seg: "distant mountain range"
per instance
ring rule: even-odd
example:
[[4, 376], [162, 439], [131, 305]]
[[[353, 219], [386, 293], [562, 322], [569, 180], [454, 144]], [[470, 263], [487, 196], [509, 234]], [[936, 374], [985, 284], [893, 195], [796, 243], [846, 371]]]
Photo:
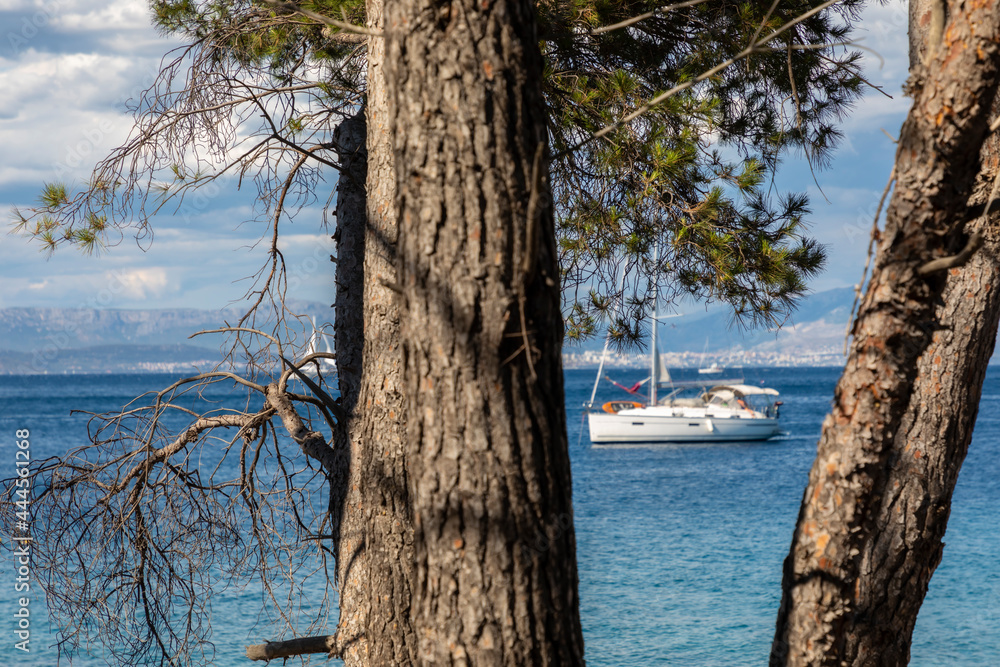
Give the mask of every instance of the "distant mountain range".
[[[234, 323], [240, 317], [237, 310], [212, 311], [191, 309], [121, 310], [29, 308], [0, 308], [0, 374], [75, 373], [111, 373], [189, 370], [211, 366], [220, 356], [221, 335], [188, 339], [192, 333]], [[670, 320], [660, 331], [662, 351], [674, 354], [674, 365], [694, 365], [707, 361], [743, 361], [746, 365], [780, 363], [802, 359], [807, 363], [843, 363], [839, 356], [853, 295], [851, 287], [816, 293], [805, 298], [791, 320], [778, 332], [744, 332], [731, 325], [731, 316], [723, 307], [707, 313], [690, 314]], [[289, 302], [291, 310], [322, 323], [333, 321], [333, 310], [328, 305], [309, 302]], [[567, 346], [567, 361], [587, 364], [604, 341], [594, 339], [583, 346]]]
[[[0, 308], [0, 374], [76, 373], [112, 373], [186, 370], [210, 366], [222, 357], [219, 348], [224, 336], [211, 334], [189, 339], [192, 334], [237, 323], [241, 313], [237, 310], [157, 309], [144, 310], [28, 308]], [[326, 305], [309, 302], [288, 302], [289, 309], [308, 318], [315, 317], [320, 325], [333, 319], [333, 309]]]
[[666, 352], [699, 352], [722, 353], [736, 349], [793, 353], [813, 353], [843, 345], [844, 334], [854, 297], [854, 288], [847, 287], [808, 295], [786, 323], [777, 331], [747, 331], [734, 324], [731, 312], [728, 308], [718, 307], [714, 312], [700, 316], [691, 314], [665, 321], [660, 332], [660, 348]]
[[[686, 314], [664, 320], [659, 330], [659, 347], [668, 366], [680, 368], [702, 366], [718, 363], [725, 365], [841, 365], [845, 331], [854, 297], [854, 288], [840, 288], [809, 295], [802, 300], [798, 309], [779, 330], [748, 331], [733, 322], [731, 311], [725, 306], [717, 305], [707, 312]], [[597, 364], [604, 341], [598, 337], [582, 345], [567, 346], [564, 350], [566, 365], [578, 367]], [[642, 365], [648, 357], [640, 352], [615, 357], [613, 362], [619, 365]]]

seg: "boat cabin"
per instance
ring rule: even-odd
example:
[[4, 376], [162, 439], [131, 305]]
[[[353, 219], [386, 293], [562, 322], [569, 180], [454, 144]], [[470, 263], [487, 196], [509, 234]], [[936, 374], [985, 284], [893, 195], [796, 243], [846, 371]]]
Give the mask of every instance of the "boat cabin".
[[702, 397], [703, 402], [710, 406], [715, 406], [727, 408], [742, 408], [763, 414], [766, 417], [778, 417], [778, 409], [781, 404], [780, 400], [776, 402], [770, 397], [778, 396], [779, 392], [773, 389], [742, 384], [734, 385], [717, 385], [708, 390]]

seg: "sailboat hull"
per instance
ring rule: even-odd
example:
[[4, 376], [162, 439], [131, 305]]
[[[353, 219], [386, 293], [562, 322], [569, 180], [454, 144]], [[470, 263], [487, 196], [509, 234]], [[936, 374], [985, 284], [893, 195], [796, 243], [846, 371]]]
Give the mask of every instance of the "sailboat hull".
[[764, 441], [780, 433], [778, 420], [774, 418], [685, 414], [643, 414], [645, 410], [639, 409], [616, 414], [592, 412], [588, 416], [591, 442], [596, 443], [676, 443]]

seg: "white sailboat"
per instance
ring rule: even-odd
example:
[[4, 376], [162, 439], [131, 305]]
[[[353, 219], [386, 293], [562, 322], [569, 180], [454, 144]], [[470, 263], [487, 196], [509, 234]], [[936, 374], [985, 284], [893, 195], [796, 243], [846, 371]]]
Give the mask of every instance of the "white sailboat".
[[[312, 318], [312, 331], [305, 350], [305, 358], [312, 354], [323, 353], [333, 355], [333, 351], [330, 344], [328, 336], [323, 333], [321, 329], [317, 327], [315, 317]], [[319, 371], [332, 374], [336, 372], [336, 360], [332, 357], [319, 357], [314, 362], [319, 364]], [[315, 375], [317, 366], [313, 363], [309, 363], [302, 371]]]
[[[773, 400], [779, 394], [776, 390], [748, 385], [739, 380], [730, 381], [710, 380], [712, 387], [702, 382], [672, 382], [659, 354], [657, 342], [657, 323], [659, 319], [655, 304], [651, 327], [651, 365], [648, 399], [645, 404], [633, 401], [614, 401], [603, 404], [602, 411], [593, 411], [593, 404], [597, 387], [596, 382], [588, 409], [590, 437], [593, 443], [683, 443], [766, 440], [779, 433], [778, 410], [781, 403]], [[695, 389], [695, 396], [683, 397], [682, 391]], [[599, 383], [604, 362], [603, 356], [597, 375]], [[661, 399], [658, 395], [661, 389], [666, 393]]]
[[709, 366], [704, 366], [705, 360], [708, 351], [709, 341], [706, 337], [705, 347], [701, 357], [703, 366], [698, 369], [698, 373], [703, 375], [708, 374], [720, 374], [723, 372], [724, 368], [719, 365], [718, 362], [714, 362]]

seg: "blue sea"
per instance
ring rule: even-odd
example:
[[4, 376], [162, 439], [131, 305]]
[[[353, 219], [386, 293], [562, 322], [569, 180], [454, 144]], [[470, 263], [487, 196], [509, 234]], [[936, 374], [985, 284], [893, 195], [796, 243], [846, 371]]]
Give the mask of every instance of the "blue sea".
[[[745, 369], [747, 383], [763, 383], [782, 392], [784, 434], [765, 443], [657, 446], [595, 447], [587, 439], [581, 405], [589, 398], [595, 372], [588, 370], [566, 370], [566, 400], [573, 475], [581, 606], [588, 664], [595, 667], [632, 665], [731, 666], [766, 664], [780, 593], [781, 564], [788, 549], [807, 473], [840, 370], [833, 368]], [[996, 519], [1000, 484], [1000, 371], [989, 369], [975, 436], [960, 477], [947, 533], [944, 559], [933, 579], [916, 628], [911, 665], [1000, 665], [1000, 536]], [[164, 387], [176, 378], [168, 375], [110, 375], [102, 376], [0, 376], [0, 435], [3, 439], [0, 478], [12, 475], [15, 467], [15, 430], [31, 430], [32, 457], [37, 460], [86, 443], [86, 417], [69, 415], [71, 408], [95, 412], [116, 409], [144, 391]], [[276, 634], [266, 623], [255, 625], [263, 603], [259, 586], [220, 592], [211, 606], [216, 665], [246, 665], [242, 647]], [[8, 550], [0, 558], [0, 663], [49, 667], [56, 664], [55, 635], [41, 603], [32, 601], [31, 653], [15, 650], [16, 569]], [[644, 377], [643, 370], [613, 370], [609, 374], [626, 386]], [[61, 663], [85, 666], [106, 664], [101, 657], [82, 655]], [[625, 396], [605, 382], [598, 393], [598, 402]]]

